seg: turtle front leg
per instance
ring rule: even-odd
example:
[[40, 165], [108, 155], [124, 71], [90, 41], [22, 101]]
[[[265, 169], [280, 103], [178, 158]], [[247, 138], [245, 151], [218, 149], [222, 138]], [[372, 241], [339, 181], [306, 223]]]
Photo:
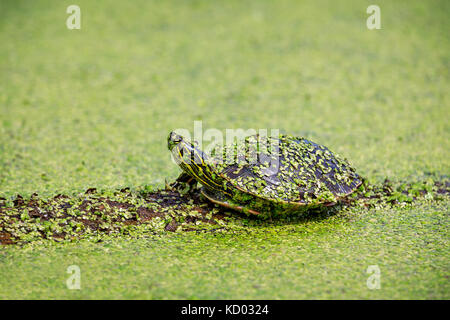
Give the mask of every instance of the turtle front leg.
[[191, 176], [185, 172], [182, 172], [179, 176], [175, 181], [175, 182], [169, 184], [166, 179], [166, 190], [178, 191], [183, 194], [192, 192], [196, 187], [197, 181]]

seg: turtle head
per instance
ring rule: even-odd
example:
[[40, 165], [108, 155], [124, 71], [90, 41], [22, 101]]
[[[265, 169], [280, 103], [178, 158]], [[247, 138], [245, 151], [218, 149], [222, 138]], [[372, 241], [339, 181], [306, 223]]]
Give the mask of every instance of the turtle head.
[[209, 157], [192, 143], [188, 140], [174, 132], [171, 132], [168, 137], [168, 148], [171, 152], [175, 161], [181, 168], [185, 172], [194, 178], [205, 186], [212, 188], [215, 184], [212, 172], [214, 171], [212, 163], [209, 161]]
[[183, 143], [184, 140], [182, 136], [175, 133], [176, 132], [171, 132], [168, 137], [168, 149], [171, 151], [177, 145], [181, 143]]
[[171, 132], [168, 137], [168, 148], [172, 153], [175, 159], [179, 165], [183, 164], [189, 165], [193, 162], [198, 165], [202, 165], [207, 158], [206, 154], [195, 146], [195, 144], [186, 139], [182, 136], [174, 132]]

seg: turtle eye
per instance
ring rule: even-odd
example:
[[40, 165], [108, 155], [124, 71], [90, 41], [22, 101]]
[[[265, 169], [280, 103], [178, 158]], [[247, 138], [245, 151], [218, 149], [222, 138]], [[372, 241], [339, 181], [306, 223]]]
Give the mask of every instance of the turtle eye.
[[181, 136], [180, 136], [174, 132], [173, 131], [170, 135], [170, 140], [174, 143], [178, 143], [182, 141], [182, 140]]

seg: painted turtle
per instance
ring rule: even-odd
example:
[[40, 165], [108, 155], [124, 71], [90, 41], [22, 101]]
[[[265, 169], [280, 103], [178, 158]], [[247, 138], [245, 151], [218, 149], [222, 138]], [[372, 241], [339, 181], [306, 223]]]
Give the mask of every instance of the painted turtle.
[[321, 206], [328, 206], [336, 204], [338, 200], [354, 192], [362, 184], [362, 179], [349, 164], [347, 160], [333, 153], [327, 148], [303, 138], [284, 135], [276, 137], [264, 137], [264, 144], [262, 137], [258, 135], [249, 136], [242, 141], [218, 148], [208, 155], [183, 137], [171, 131], [168, 138], [168, 147], [176, 161], [183, 171], [178, 179], [172, 186], [188, 185], [193, 186], [198, 182], [202, 185], [201, 192], [207, 199], [219, 205], [249, 214], [261, 215], [284, 214], [288, 212], [309, 209]]

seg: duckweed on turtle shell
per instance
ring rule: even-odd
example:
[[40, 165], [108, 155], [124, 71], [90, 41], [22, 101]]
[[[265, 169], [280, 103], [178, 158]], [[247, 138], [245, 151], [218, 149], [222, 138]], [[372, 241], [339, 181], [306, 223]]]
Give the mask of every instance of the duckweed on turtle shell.
[[[283, 207], [289, 208], [289, 203], [295, 203], [312, 205], [336, 202], [339, 198], [352, 192], [362, 183], [362, 179], [358, 176], [353, 168], [349, 165], [348, 161], [333, 153], [327, 148], [303, 138], [284, 135], [277, 137], [268, 137], [252, 136], [248, 137], [241, 143], [236, 142], [223, 148], [217, 152], [221, 157], [216, 156], [211, 159], [212, 167], [230, 183], [224, 184], [224, 189], [231, 189], [234, 194], [234, 200], [239, 203], [246, 202], [248, 198], [243, 192], [253, 195], [276, 202]], [[271, 205], [266, 201], [261, 201], [263, 206]], [[236, 193], [236, 188], [242, 190]]]

